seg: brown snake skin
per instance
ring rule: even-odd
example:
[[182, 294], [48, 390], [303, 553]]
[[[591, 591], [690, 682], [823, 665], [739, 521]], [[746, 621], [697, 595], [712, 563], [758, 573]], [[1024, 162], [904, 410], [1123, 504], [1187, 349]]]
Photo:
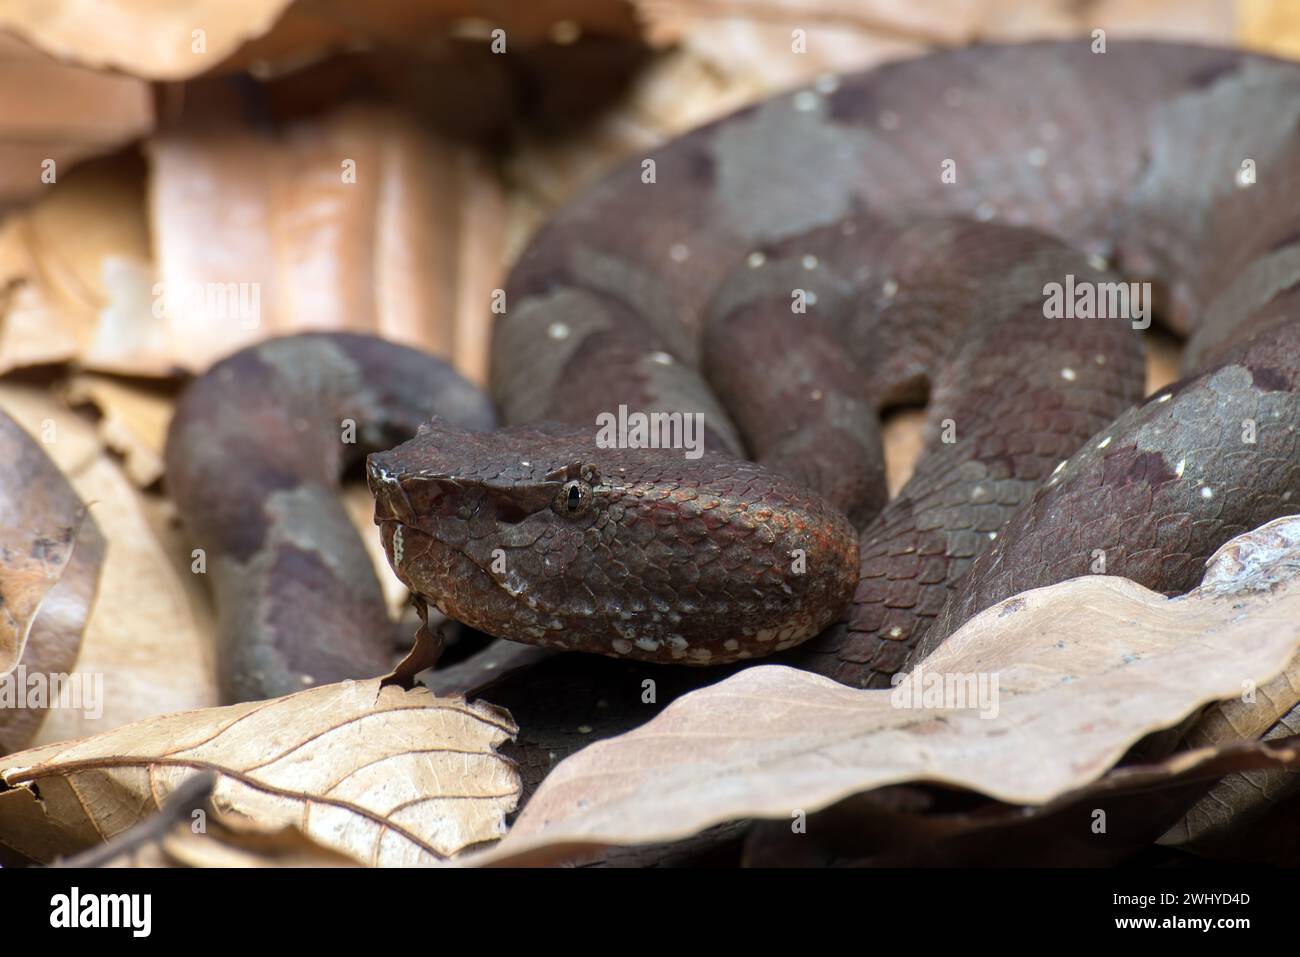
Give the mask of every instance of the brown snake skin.
[[[167, 483], [214, 566], [232, 696], [278, 693], [338, 674], [377, 672], [374, 617], [341, 610], [369, 570], [322, 556], [361, 546], [307, 527], [328, 505], [340, 466], [339, 409], [347, 407], [378, 448], [435, 411], [443, 417], [398, 449], [370, 456], [369, 476], [388, 556], [402, 581], [452, 616], [502, 638], [653, 662], [716, 664], [767, 655], [857, 685], [883, 685], [977, 611], [1023, 589], [1103, 570], [1170, 593], [1195, 585], [1202, 560], [1227, 538], [1291, 511], [1300, 492], [1300, 321], [1292, 318], [1300, 288], [1300, 66], [1227, 50], [1115, 41], [1101, 54], [1079, 41], [957, 50], [833, 79], [739, 112], [628, 164], [560, 209], [513, 268], [493, 340], [491, 390], [508, 429], [488, 433], [488, 412], [451, 373], [394, 346], [316, 336], [268, 343], [228, 359], [191, 388], [171, 428]], [[1141, 317], [1048, 318], [1046, 284], [1107, 282], [1151, 280], [1161, 321], [1188, 336], [1188, 378], [1143, 402]], [[708, 450], [598, 448], [596, 417], [620, 409], [703, 414]], [[876, 416], [883, 408], [928, 397], [928, 445], [910, 482], [886, 505]], [[459, 412], [439, 406], [438, 387], [455, 396]], [[308, 368], [325, 350], [332, 372]]]

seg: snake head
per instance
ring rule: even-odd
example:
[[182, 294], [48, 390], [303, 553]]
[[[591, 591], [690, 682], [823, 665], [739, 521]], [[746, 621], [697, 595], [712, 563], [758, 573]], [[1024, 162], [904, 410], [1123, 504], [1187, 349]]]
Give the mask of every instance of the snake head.
[[493, 635], [527, 643], [657, 661], [713, 664], [777, 651], [820, 631], [846, 603], [856, 580], [857, 554], [854, 530], [838, 511], [762, 467], [714, 452], [689, 460], [677, 449], [600, 448], [594, 430], [550, 425], [517, 427], [489, 433], [465, 431], [435, 419], [400, 447], [368, 457], [368, 477], [387, 558], [401, 582], [451, 617]]

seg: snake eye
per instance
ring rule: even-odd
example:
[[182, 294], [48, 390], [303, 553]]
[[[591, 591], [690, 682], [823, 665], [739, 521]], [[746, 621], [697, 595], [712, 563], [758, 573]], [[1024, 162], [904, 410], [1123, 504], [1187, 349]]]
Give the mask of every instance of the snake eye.
[[575, 479], [565, 482], [558, 495], [555, 504], [555, 510], [561, 514], [570, 515], [576, 515], [585, 510], [591, 500], [591, 486], [584, 481]]

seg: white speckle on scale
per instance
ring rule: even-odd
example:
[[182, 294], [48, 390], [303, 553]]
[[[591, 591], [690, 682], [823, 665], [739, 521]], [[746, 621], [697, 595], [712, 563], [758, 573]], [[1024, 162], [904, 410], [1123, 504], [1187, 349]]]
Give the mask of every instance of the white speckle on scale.
[[690, 254], [689, 248], [683, 243], [677, 243], [669, 248], [669, 256], [672, 261], [678, 263], [684, 262], [689, 258]]
[[660, 351], [651, 354], [650, 360], [658, 364], [667, 366], [672, 365], [674, 361], [672, 356], [668, 353]]
[[1156, 399], [1157, 403], [1162, 403], [1168, 401], [1172, 398], [1172, 393], [1167, 393]]
[[1067, 381], [1075, 381], [1077, 375], [1073, 369], [1065, 368], [1060, 371], [1061, 377]]
[[896, 295], [899, 287], [897, 281], [891, 278], [886, 280], [883, 284], [881, 291], [884, 298], [891, 299]]
[[1201, 488], [1201, 497], [1205, 499], [1209, 499], [1213, 497], [1214, 493], [1212, 487], [1206, 486]]
[[548, 328], [548, 336], [552, 339], [557, 341], [566, 339], [570, 334], [570, 327], [566, 324], [562, 322], [554, 322]]
[[1107, 448], [1111, 444], [1113, 436], [1107, 436], [1095, 447], [1099, 450]]
[[893, 626], [888, 633], [891, 638], [899, 638], [902, 634], [902, 629], [898, 626]]
[[808, 254], [803, 256], [801, 261], [802, 267], [806, 270], [813, 270], [817, 268], [819, 263], [818, 258], [814, 255]]
[[752, 269], [761, 267], [765, 263], [766, 259], [765, 255], [760, 251], [755, 251], [750, 253], [746, 260], [748, 267]]
[[810, 398], [814, 401], [819, 401], [823, 399], [824, 395], [823, 391], [819, 389], [814, 389], [810, 394]]

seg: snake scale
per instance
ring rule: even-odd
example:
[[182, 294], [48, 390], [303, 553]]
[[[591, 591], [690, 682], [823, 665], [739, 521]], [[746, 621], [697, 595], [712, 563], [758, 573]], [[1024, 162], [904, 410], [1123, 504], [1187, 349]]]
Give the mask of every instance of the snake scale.
[[[262, 697], [384, 670], [394, 639], [372, 571], [338, 501], [339, 474], [364, 453], [385, 549], [400, 580], [450, 616], [498, 638], [661, 665], [783, 661], [858, 686], [879, 686], [918, 661], [972, 614], [1022, 590], [1102, 570], [1171, 594], [1195, 585], [1204, 559], [1226, 539], [1298, 508], [1300, 458], [1300, 65], [1240, 52], [1162, 43], [1112, 42], [1102, 53], [1085, 40], [964, 48], [831, 78], [740, 111], [629, 162], [555, 212], [512, 268], [492, 340], [491, 403], [442, 362], [368, 337], [318, 333], [265, 342], [222, 361], [188, 388], [169, 432], [167, 486], [210, 566], [220, 616], [222, 677], [228, 698]], [[704, 449], [602, 447], [595, 423], [620, 409], [702, 416]], [[891, 407], [928, 399], [926, 449], [902, 492], [887, 502], [877, 416]], [[1186, 378], [1144, 399], [1142, 335], [1152, 302], [1162, 324], [1187, 337]], [[1049, 288], [1117, 289], [1138, 282], [1124, 314], [1062, 316], [1047, 307]]]

